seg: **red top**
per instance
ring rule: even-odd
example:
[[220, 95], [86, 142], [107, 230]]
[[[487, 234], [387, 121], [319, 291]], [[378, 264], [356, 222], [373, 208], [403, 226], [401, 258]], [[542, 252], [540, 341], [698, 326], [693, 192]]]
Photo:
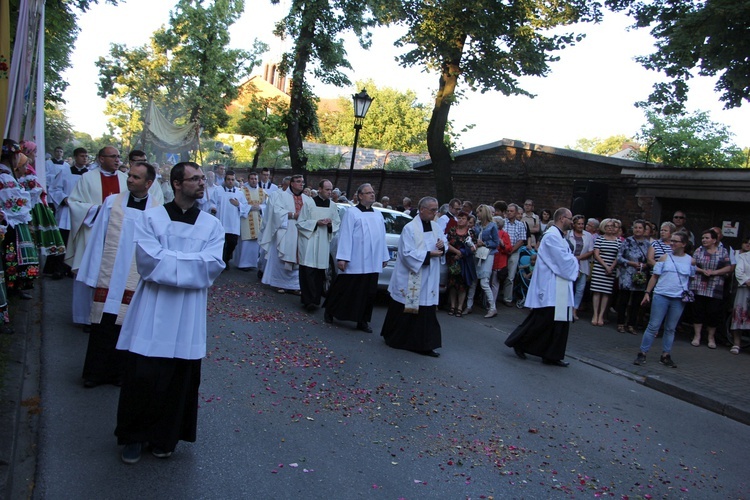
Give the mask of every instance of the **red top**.
[[508, 257], [511, 253], [512, 247], [509, 234], [503, 230], [499, 230], [498, 235], [502, 245], [498, 245], [497, 251], [494, 256], [493, 270], [501, 270], [507, 267]]

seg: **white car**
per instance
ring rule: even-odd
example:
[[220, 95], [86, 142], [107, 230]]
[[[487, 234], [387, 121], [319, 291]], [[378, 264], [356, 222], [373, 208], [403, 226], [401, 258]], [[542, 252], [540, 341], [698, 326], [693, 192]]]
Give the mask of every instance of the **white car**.
[[[412, 219], [412, 217], [404, 213], [394, 210], [376, 207], [372, 208], [381, 214], [384, 220], [386, 235], [386, 243], [390, 256], [390, 260], [379, 276], [378, 285], [378, 290], [387, 290], [395, 264], [398, 250], [398, 244], [401, 233], [403, 229]], [[335, 264], [338, 241], [338, 234], [335, 234], [331, 242], [330, 249], [330, 258], [329, 267], [327, 271], [325, 288], [326, 292], [337, 273], [337, 268]], [[447, 284], [447, 268], [444, 264], [441, 269], [440, 291], [443, 292]], [[337, 206], [342, 220], [345, 212], [354, 206], [340, 202]]]

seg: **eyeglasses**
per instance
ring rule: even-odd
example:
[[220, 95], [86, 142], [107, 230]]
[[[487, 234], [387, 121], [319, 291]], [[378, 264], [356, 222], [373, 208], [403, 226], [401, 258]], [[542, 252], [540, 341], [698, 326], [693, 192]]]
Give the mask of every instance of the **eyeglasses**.
[[672, 239], [671, 238], [670, 243], [682, 243], [682, 240], [678, 239]]
[[359, 194], [364, 195], [373, 195], [376, 193], [373, 191], [369, 192], [362, 192]]
[[434, 213], [438, 211], [438, 208], [434, 208], [422, 207], [422, 209], [427, 211], [430, 212]]
[[672, 217], [674, 218], [672, 219], [684, 219], [687, 217], [683, 216], [676, 215]]
[[206, 181], [206, 176], [201, 176], [197, 175], [195, 176], [183, 179], [182, 182], [195, 182]]
[[117, 158], [117, 159], [121, 158], [121, 155], [117, 154], [115, 155], [100, 155], [100, 157], [105, 158]]

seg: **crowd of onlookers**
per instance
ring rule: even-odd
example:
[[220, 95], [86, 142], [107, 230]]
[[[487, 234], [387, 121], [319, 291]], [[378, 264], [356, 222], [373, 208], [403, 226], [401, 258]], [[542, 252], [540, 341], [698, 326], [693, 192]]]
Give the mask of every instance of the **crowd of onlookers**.
[[[680, 316], [693, 324], [693, 346], [700, 346], [705, 334], [706, 346], [717, 348], [716, 332], [730, 314], [734, 336], [731, 351], [734, 355], [740, 352], [742, 331], [750, 329], [748, 310], [750, 271], [750, 239], [744, 238], [739, 249], [726, 248], [721, 242], [722, 231], [714, 227], [695, 235], [687, 229], [685, 212], [676, 211], [671, 220], [659, 224], [639, 219], [626, 228], [617, 218], [594, 219], [574, 213], [571, 229], [565, 236], [580, 264], [579, 278], [574, 285], [574, 318], [583, 310], [591, 311], [591, 325], [603, 326], [612, 314], [616, 317], [614, 324], [618, 332], [638, 334], [654, 306], [652, 276], [660, 276], [680, 242], [679, 234], [685, 236], [685, 248], [680, 250], [691, 257], [691, 270], [680, 287], [695, 297]], [[458, 317], [473, 313], [475, 305], [481, 305], [488, 319], [497, 315], [499, 306], [521, 306], [536, 262], [536, 251], [553, 214], [548, 208], [536, 211], [532, 199], [520, 204], [501, 202], [475, 205], [470, 201], [453, 199], [439, 208], [436, 220], [450, 242], [446, 257], [448, 273], [448, 314]], [[36, 155], [35, 144], [5, 140], [3, 146], [0, 199], [3, 204], [0, 214], [4, 279], [0, 309], [7, 329], [7, 293], [16, 293], [24, 299], [39, 273], [40, 255], [51, 257], [64, 252], [65, 231], [57, 232], [45, 193], [35, 176], [33, 166]], [[52, 190], [57, 172], [72, 165], [88, 169], [97, 167], [85, 150], [79, 147], [68, 161], [62, 159], [63, 149], [57, 148], [46, 160], [47, 191]], [[397, 206], [386, 195], [372, 205], [396, 210], [415, 216], [417, 211], [408, 197]], [[155, 168], [166, 203], [174, 198], [169, 182], [170, 165]], [[207, 172], [208, 186], [222, 186], [225, 166], [217, 165]], [[350, 199], [336, 187], [331, 194], [332, 201], [339, 203], [356, 203], [356, 195]], [[126, 172], [130, 162], [145, 159], [145, 153], [135, 150], [119, 168]], [[724, 305], [734, 295], [734, 305], [730, 313]], [[316, 196], [315, 190], [306, 186], [305, 195]], [[244, 185], [244, 179], [238, 174], [236, 181], [238, 187]], [[53, 270], [54, 278], [60, 277], [58, 270]]]
[[[692, 325], [692, 345], [698, 347], [704, 342], [711, 349], [717, 348], [717, 331], [728, 321], [733, 337], [730, 353], [740, 353], [743, 332], [750, 330], [750, 293], [750, 238], [745, 237], [737, 250], [723, 246], [721, 228], [713, 227], [694, 235], [686, 226], [686, 213], [677, 210], [671, 220], [659, 224], [639, 218], [626, 228], [617, 218], [594, 219], [574, 213], [571, 230], [564, 235], [580, 264], [579, 278], [574, 285], [574, 318], [579, 319], [579, 311], [590, 310], [592, 325], [602, 327], [613, 315], [616, 330], [621, 333], [640, 334], [650, 319], [662, 319], [658, 327], [676, 329], [682, 321]], [[445, 231], [450, 245], [447, 254], [448, 278], [448, 314], [458, 317], [472, 313], [475, 305], [481, 303], [488, 318], [497, 316], [498, 305], [522, 305], [536, 259], [536, 250], [550, 222], [552, 211], [544, 208], [537, 213], [532, 200], [526, 200], [522, 205], [501, 201], [475, 206], [471, 201], [454, 199], [439, 208], [436, 220]], [[660, 295], [655, 304], [654, 295], [671, 283], [673, 289], [666, 292], [681, 303], [676, 319], [675, 309], [661, 311]], [[407, 197], [399, 207], [391, 207], [388, 197], [381, 198], [382, 206], [410, 213], [410, 201]], [[685, 270], [675, 261], [675, 254], [688, 256]], [[669, 367], [675, 364], [667, 357]], [[725, 305], [733, 299], [732, 307]]]

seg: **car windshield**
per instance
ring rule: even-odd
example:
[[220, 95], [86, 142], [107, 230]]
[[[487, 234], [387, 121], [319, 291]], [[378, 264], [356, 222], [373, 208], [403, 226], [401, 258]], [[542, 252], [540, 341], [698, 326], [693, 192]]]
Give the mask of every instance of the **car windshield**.
[[383, 216], [385, 225], [386, 233], [392, 234], [396, 234], [400, 235], [403, 229], [411, 220], [411, 218], [405, 215], [396, 213], [388, 212], [381, 212], [382, 217]]

